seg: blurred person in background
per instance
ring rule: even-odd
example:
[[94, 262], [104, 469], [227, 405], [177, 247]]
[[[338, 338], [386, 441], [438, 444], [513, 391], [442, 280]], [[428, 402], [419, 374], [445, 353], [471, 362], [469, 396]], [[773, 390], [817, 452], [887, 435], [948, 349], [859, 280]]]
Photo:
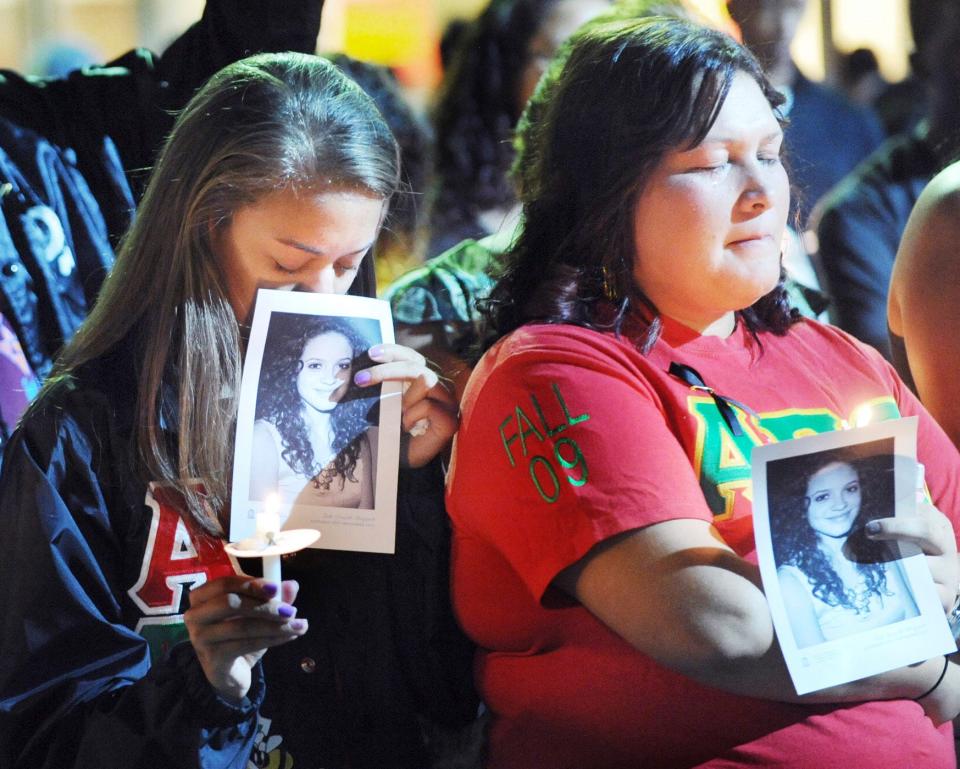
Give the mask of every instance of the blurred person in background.
[[477, 239], [501, 231], [511, 234], [516, 221], [516, 195], [506, 175], [515, 155], [510, 142], [515, 124], [540, 75], [562, 42], [582, 23], [609, 7], [609, 0], [492, 0], [478, 18], [458, 34], [434, 109], [435, 145], [435, 187], [431, 197], [428, 256], [432, 257], [468, 238]]
[[407, 100], [393, 72], [387, 67], [359, 60], [338, 52], [327, 57], [353, 80], [373, 99], [398, 143], [401, 155], [401, 187], [394, 199], [388, 219], [380, 232], [374, 251], [377, 281], [377, 286], [385, 286], [424, 260], [426, 248], [426, 194], [432, 178], [432, 154], [433, 132], [429, 121], [419, 114]]
[[[954, 0], [910, 0], [909, 9], [915, 49], [911, 57], [913, 69], [925, 85], [926, 118], [910, 132], [891, 138], [847, 177], [820, 203], [810, 222], [817, 235], [819, 264], [825, 277], [825, 288], [831, 300], [830, 317], [840, 327], [878, 349], [888, 360], [904, 359], [897, 336], [889, 337], [887, 325], [887, 297], [894, 261], [909, 215], [927, 183], [955, 154], [960, 136], [960, 5]], [[908, 371], [901, 365], [900, 372], [909, 384]]]
[[29, 56], [24, 69], [25, 73], [46, 78], [61, 78], [82, 67], [99, 63], [103, 60], [89, 43], [77, 40], [60, 38], [46, 40], [37, 45]]
[[861, 47], [839, 56], [839, 76], [840, 86], [850, 101], [861, 106], [871, 107], [887, 84], [880, 72], [878, 60], [872, 49]]
[[840, 92], [811, 81], [802, 74], [791, 59], [790, 47], [809, 0], [727, 0], [727, 9], [731, 18], [739, 26], [744, 44], [757, 56], [774, 86], [784, 94], [785, 101], [780, 110], [788, 120], [785, 137], [786, 157], [794, 187], [794, 208], [799, 218], [798, 226], [802, 230], [815, 203], [832, 187], [883, 141], [884, 133], [878, 118], [870, 109], [853, 104]]
[[[687, 16], [691, 14], [680, 0], [628, 0], [612, 4], [524, 0], [495, 1], [464, 36], [462, 46], [470, 45], [470, 39], [484, 39], [487, 58], [503, 67], [510, 52], [511, 19], [521, 19], [529, 30], [537, 12], [544, 14], [541, 32], [535, 32], [526, 46], [530, 52], [525, 69], [510, 77], [505, 72], [494, 78], [474, 48], [462, 48], [454, 62], [458, 74], [450, 73], [445, 96], [438, 109], [438, 124], [447, 125], [446, 133], [438, 133], [438, 155], [446, 171], [438, 169], [439, 192], [432, 216], [432, 226], [444, 226], [455, 220], [474, 222], [468, 229], [441, 231], [440, 238], [454, 245], [419, 268], [401, 277], [384, 292], [398, 324], [398, 338], [436, 362], [460, 393], [465, 385], [482, 331], [477, 302], [486, 296], [494, 283], [497, 258], [511, 243], [517, 225], [514, 183], [505, 175], [515, 155], [510, 139], [517, 116], [564, 38], [574, 31], [576, 23], [591, 13], [636, 18], [657, 15]], [[496, 180], [497, 196], [512, 209], [506, 217], [501, 210], [502, 228], [490, 235], [475, 214], [478, 193], [471, 186], [467, 163], [477, 163], [482, 156], [496, 157], [496, 163], [480, 171], [483, 178]], [[498, 121], [487, 120], [488, 125], [500, 127], [474, 146], [468, 137], [472, 126], [482, 122], [477, 108], [483, 103], [502, 105], [498, 110], [488, 110]], [[494, 99], [494, 84], [501, 89]]]

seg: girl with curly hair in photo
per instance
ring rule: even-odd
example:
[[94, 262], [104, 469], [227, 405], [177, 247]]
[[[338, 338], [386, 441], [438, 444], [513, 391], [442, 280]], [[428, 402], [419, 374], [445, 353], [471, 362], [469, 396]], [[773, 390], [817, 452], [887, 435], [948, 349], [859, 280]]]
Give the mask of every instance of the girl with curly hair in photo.
[[899, 553], [891, 543], [867, 539], [864, 528], [867, 522], [892, 515], [893, 485], [892, 455], [855, 458], [849, 449], [807, 455], [771, 464], [771, 525], [780, 586], [797, 644], [802, 648], [918, 616], [917, 606], [898, 561]]
[[370, 344], [347, 319], [325, 316], [305, 316], [274, 314], [265, 349], [254, 425], [251, 470], [251, 498], [260, 499], [275, 491], [286, 501], [301, 504], [369, 509], [373, 507], [377, 428], [370, 423], [370, 411], [377, 399], [352, 383], [352, 376]]

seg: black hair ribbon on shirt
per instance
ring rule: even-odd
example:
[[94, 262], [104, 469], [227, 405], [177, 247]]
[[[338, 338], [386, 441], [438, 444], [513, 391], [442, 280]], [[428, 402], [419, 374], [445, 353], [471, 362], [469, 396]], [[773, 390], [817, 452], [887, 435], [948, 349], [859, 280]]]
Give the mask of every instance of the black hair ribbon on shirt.
[[672, 361], [669, 368], [669, 373], [681, 380], [693, 389], [708, 393], [713, 399], [724, 421], [733, 434], [739, 437], [743, 435], [743, 430], [732, 407], [732, 405], [755, 417], [760, 417], [752, 408], [734, 399], [719, 394], [706, 384], [701, 375], [692, 367]]

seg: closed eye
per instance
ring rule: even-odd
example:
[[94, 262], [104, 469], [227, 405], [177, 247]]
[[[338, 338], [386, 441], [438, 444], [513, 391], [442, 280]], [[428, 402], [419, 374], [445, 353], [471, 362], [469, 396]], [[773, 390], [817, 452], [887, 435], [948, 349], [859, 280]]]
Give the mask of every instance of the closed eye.
[[345, 262], [339, 261], [334, 264], [334, 270], [337, 276], [341, 276], [348, 273], [356, 273], [362, 260], [362, 255], [361, 258], [356, 260], [356, 262]]
[[716, 174], [726, 170], [729, 166], [729, 162], [725, 162], [702, 166], [692, 169], [697, 172], [712, 174]]
[[760, 162], [767, 165], [774, 165], [782, 162], [785, 148], [781, 137], [777, 137], [777, 140], [773, 142], [765, 142], [759, 145], [757, 155]]

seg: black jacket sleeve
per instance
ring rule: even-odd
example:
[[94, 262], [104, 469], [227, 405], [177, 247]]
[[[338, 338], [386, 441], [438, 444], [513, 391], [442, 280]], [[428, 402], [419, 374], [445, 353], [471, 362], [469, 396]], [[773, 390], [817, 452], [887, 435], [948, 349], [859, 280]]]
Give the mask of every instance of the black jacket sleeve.
[[817, 227], [820, 259], [826, 278], [826, 287], [832, 300], [831, 318], [838, 326], [879, 350], [885, 358], [890, 359], [886, 311], [889, 282], [901, 232], [896, 231], [900, 220], [884, 210], [883, 201], [876, 201], [864, 192], [855, 199], [846, 200], [842, 204], [824, 211]]
[[[202, 19], [190, 27], [159, 57], [144, 49], [135, 49], [106, 65], [88, 67], [56, 79], [26, 77], [8, 70], [0, 71], [0, 116], [32, 130], [61, 147], [75, 151], [79, 168], [96, 195], [115, 186], [115, 181], [104, 176], [105, 141], [115, 147], [138, 201], [142, 193], [148, 171], [173, 124], [176, 113], [211, 75], [231, 62], [257, 52], [292, 50], [313, 53], [319, 28], [323, 0], [207, 0]], [[111, 237], [121, 234], [128, 215], [118, 225], [106, 211]]]
[[102, 401], [82, 410], [60, 404], [32, 412], [7, 446], [0, 484], [0, 528], [4, 533], [4, 557], [0, 558], [0, 618], [0, 766], [4, 769], [116, 769], [153, 767], [244, 768], [252, 746], [264, 687], [259, 668], [247, 701], [236, 707], [219, 698], [206, 680], [190, 644], [181, 644], [151, 667], [147, 642], [122, 620], [123, 569], [127, 522], [136, 511], [122, 504], [122, 448], [110, 425], [110, 405]]

